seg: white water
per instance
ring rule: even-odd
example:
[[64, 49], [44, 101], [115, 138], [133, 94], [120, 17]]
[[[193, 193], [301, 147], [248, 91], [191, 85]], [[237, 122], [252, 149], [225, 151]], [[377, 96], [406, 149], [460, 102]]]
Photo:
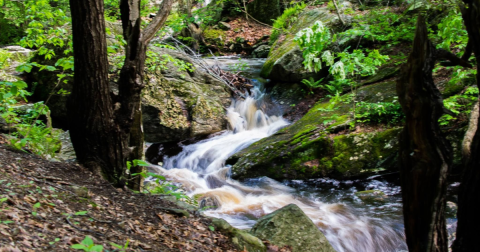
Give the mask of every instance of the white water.
[[362, 215], [362, 213], [344, 204], [336, 203], [324, 203], [321, 198], [302, 197], [294, 193], [294, 189], [274, 180], [265, 177], [258, 179], [256, 184], [248, 186], [228, 177], [229, 168], [225, 166], [225, 161], [228, 157], [253, 143], [274, 133], [289, 123], [281, 117], [266, 115], [265, 110], [259, 109], [267, 106], [263, 101], [263, 95], [258, 89], [254, 89], [253, 96], [241, 101], [232, 101], [232, 105], [227, 110], [227, 116], [230, 130], [220, 135], [185, 147], [181, 153], [174, 157], [164, 157], [164, 165], [165, 169], [161, 168], [163, 175], [182, 184], [187, 189], [190, 196], [199, 194], [204, 198], [214, 199], [221, 204], [217, 209], [204, 211], [207, 215], [222, 218], [237, 228], [249, 228], [253, 226], [258, 218], [291, 203], [298, 205], [313, 221], [325, 235], [334, 248], [339, 252], [346, 251], [368, 252], [379, 251], [399, 251], [405, 248], [404, 237], [400, 231], [393, 227], [393, 223], [374, 217]]

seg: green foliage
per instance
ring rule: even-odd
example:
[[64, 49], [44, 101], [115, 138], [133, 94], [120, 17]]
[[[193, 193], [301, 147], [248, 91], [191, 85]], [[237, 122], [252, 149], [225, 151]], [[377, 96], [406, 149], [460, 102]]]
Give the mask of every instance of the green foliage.
[[317, 81], [313, 80], [315, 79], [311, 77], [308, 79], [303, 79], [301, 82], [306, 85], [309, 89], [312, 94], [312, 89], [317, 88], [323, 86], [320, 84], [323, 79], [321, 79]]
[[160, 54], [154, 51], [150, 50], [147, 51], [147, 56], [145, 64], [147, 71], [152, 72], [152, 73], [158, 70], [165, 70], [167, 69], [167, 65], [169, 62], [173, 64], [178, 70], [179, 71], [187, 71], [192, 72], [196, 69], [194, 67], [191, 63], [178, 59], [174, 58], [170, 55], [168, 54], [164, 54], [160, 55]]
[[380, 9], [378, 10], [373, 9], [364, 15], [359, 15], [355, 17], [355, 22], [352, 22], [353, 28], [343, 32], [338, 35], [340, 38], [347, 37], [354, 37], [361, 36], [365, 39], [385, 43], [389, 45], [394, 45], [403, 42], [408, 42], [413, 41], [415, 31], [416, 17], [411, 17], [405, 18], [402, 15]]
[[20, 102], [26, 102], [30, 93], [26, 91], [27, 85], [24, 81], [11, 82], [7, 81], [0, 81], [0, 115], [14, 132], [11, 132], [10, 139], [10, 144], [17, 149], [27, 148], [34, 153], [43, 157], [53, 157], [60, 148], [59, 133], [46, 126], [38, 117], [42, 115], [48, 115], [49, 111], [48, 107], [41, 102], [36, 103], [31, 106], [25, 105], [21, 105]]
[[[144, 169], [141, 173], [134, 173], [130, 175], [135, 176], [141, 176], [144, 178], [149, 178], [153, 179], [154, 185], [150, 184], [149, 188], [145, 188], [145, 193], [158, 194], [163, 194], [175, 196], [176, 200], [183, 200], [189, 204], [197, 206], [198, 204], [195, 199], [193, 199], [185, 194], [179, 187], [168, 181], [167, 181], [165, 177], [161, 175], [155, 173], [149, 172]], [[149, 164], [144, 161], [140, 160], [134, 160], [132, 161], [127, 161], [127, 171], [129, 171], [132, 166], [148, 166]]]
[[127, 239], [126, 243], [123, 246], [121, 245], [116, 244], [112, 242], [111, 241], [110, 245], [122, 252], [126, 252], [129, 244], [130, 240]]
[[[330, 32], [324, 24], [320, 21], [316, 21], [312, 27], [304, 29], [297, 33], [294, 39], [303, 51], [304, 62], [303, 63], [306, 69], [310, 71], [319, 71], [322, 67], [322, 63], [320, 55], [325, 54], [325, 50], [332, 41], [332, 37]], [[331, 63], [331, 61], [328, 62]]]
[[376, 103], [360, 102], [357, 105], [356, 114], [356, 118], [357, 122], [366, 123], [381, 123], [394, 124], [398, 123], [403, 120], [404, 116], [401, 106], [398, 101], [394, 100], [393, 102], [380, 102]]
[[103, 246], [101, 245], [95, 245], [92, 239], [88, 236], [86, 236], [84, 240], [79, 244], [75, 244], [71, 246], [72, 249], [81, 250], [89, 252], [93, 251], [102, 252], [103, 250]]
[[250, 68], [249, 67], [247, 63], [242, 61], [242, 60], [243, 59], [239, 58], [237, 63], [234, 64], [230, 66], [229, 67], [232, 72], [236, 72], [236, 74], [237, 74], [246, 70]]
[[468, 35], [464, 25], [463, 19], [460, 12], [456, 9], [452, 8], [448, 16], [442, 19], [438, 26], [438, 35], [441, 39], [441, 43], [437, 45], [438, 48], [442, 48], [446, 50], [450, 51], [451, 47], [460, 49], [462, 52], [465, 47], [468, 41]]
[[478, 99], [479, 90], [478, 87], [468, 87], [462, 94], [455, 95], [443, 100], [445, 108], [452, 112], [457, 116], [453, 116], [448, 114], [444, 114], [439, 120], [439, 124], [443, 126], [450, 125], [458, 119], [462, 117], [467, 118], [471, 111], [473, 105]]
[[296, 21], [297, 17], [306, 6], [306, 4], [302, 2], [296, 4], [291, 7], [286, 9], [281, 16], [276, 19], [273, 24], [273, 29], [270, 38], [270, 43], [273, 44], [278, 38], [281, 34], [282, 32], [286, 32], [290, 25]]
[[381, 55], [378, 50], [367, 51], [369, 55], [365, 55], [365, 51], [356, 49], [352, 52], [345, 51], [337, 54], [340, 60], [331, 67], [330, 73], [337, 77], [335, 79], [345, 79], [346, 76], [350, 76], [359, 75], [363, 77], [371, 75], [375, 73], [378, 69], [378, 67], [385, 63], [389, 58], [389, 57], [385, 55]]

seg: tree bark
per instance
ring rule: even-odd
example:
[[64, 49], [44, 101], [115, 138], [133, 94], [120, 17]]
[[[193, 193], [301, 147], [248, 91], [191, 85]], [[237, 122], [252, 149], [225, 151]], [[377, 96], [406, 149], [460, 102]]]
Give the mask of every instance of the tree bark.
[[69, 109], [70, 135], [77, 157], [78, 161], [96, 173], [101, 173], [116, 186], [121, 186], [124, 182], [123, 170], [126, 158], [125, 151], [126, 147], [120, 128], [113, 122], [114, 115], [113, 104], [109, 94], [108, 81], [108, 65], [105, 26], [103, 15], [103, 1], [95, 0], [86, 0], [82, 1], [70, 0], [72, 19], [72, 24], [74, 55], [74, 64], [75, 68], [74, 83], [70, 98]]
[[[478, 126], [470, 148], [471, 154], [466, 162], [465, 168], [461, 183], [458, 199], [458, 210], [457, 215], [458, 221], [457, 225], [456, 238], [452, 247], [452, 252], [457, 252], [478, 251], [478, 239], [480, 236], [480, 216], [479, 211], [480, 203], [480, 128]], [[479, 79], [480, 77], [480, 45], [480, 0], [463, 0], [467, 6], [462, 6], [462, 14], [469, 37], [470, 50], [473, 51], [477, 60], [477, 87], [480, 83]], [[476, 124], [480, 123], [480, 117]]]
[[[140, 94], [144, 86], [143, 81], [147, 45], [157, 32], [164, 24], [170, 12], [173, 0], [164, 0], [156, 16], [143, 32], [141, 31], [140, 0], [120, 0], [120, 6], [125, 40], [127, 41], [125, 61], [120, 73], [118, 97], [110, 97], [108, 85], [108, 65], [103, 4], [103, 0], [70, 0], [73, 30], [74, 62], [75, 69], [74, 84], [69, 105], [70, 133], [78, 161], [95, 172], [100, 173], [115, 186], [122, 187], [130, 180], [130, 186], [138, 190], [141, 185], [141, 178], [131, 178], [126, 170], [126, 161], [136, 159], [141, 159], [143, 152], [143, 133], [141, 129]], [[130, 173], [136, 173], [143, 170], [135, 166]]]
[[410, 55], [407, 62], [402, 68], [400, 77], [397, 81], [397, 91], [402, 109], [406, 116], [406, 123], [400, 137], [400, 150], [399, 155], [404, 217], [406, 238], [409, 251], [436, 251], [441, 252], [448, 251], [446, 224], [444, 215], [447, 171], [452, 159], [449, 145], [443, 136], [438, 125], [438, 121], [444, 110], [441, 94], [434, 84], [432, 76], [432, 71], [436, 58], [436, 48], [428, 39], [427, 27], [423, 16], [419, 16], [413, 46], [413, 51]]

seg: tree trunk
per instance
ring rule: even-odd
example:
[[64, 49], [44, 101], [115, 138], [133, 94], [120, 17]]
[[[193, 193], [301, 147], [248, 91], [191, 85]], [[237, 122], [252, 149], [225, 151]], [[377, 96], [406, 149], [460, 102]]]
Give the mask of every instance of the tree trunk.
[[[478, 251], [478, 240], [480, 236], [480, 216], [479, 212], [480, 192], [480, 128], [478, 126], [470, 148], [471, 154], [465, 162], [466, 164], [460, 188], [458, 200], [458, 210], [457, 215], [458, 221], [456, 235], [456, 239], [452, 247], [453, 252], [463, 252]], [[480, 83], [480, 74], [480, 0], [465, 1], [468, 8], [462, 7], [462, 14], [469, 37], [469, 42], [472, 46], [473, 51], [477, 60], [477, 87]], [[477, 123], [480, 123], [480, 117]]]
[[402, 109], [406, 116], [406, 123], [400, 137], [400, 150], [399, 154], [404, 217], [406, 238], [409, 251], [439, 251], [448, 251], [446, 225], [444, 213], [446, 201], [445, 197], [446, 191], [446, 177], [451, 158], [450, 146], [442, 135], [438, 123], [438, 118], [442, 115], [444, 107], [440, 93], [434, 84], [432, 76], [432, 70], [435, 64], [436, 52], [435, 47], [428, 39], [427, 27], [423, 17], [419, 15], [413, 47], [413, 51], [410, 55], [407, 62], [402, 68], [401, 75], [397, 82], [397, 91]]
[[[79, 162], [96, 172], [100, 172], [115, 186], [122, 187], [130, 180], [129, 186], [137, 190], [141, 187], [142, 178], [129, 178], [126, 169], [126, 161], [136, 159], [141, 159], [143, 152], [143, 133], [141, 127], [140, 95], [143, 87], [144, 65], [146, 57], [147, 46], [156, 33], [164, 24], [170, 12], [173, 0], [164, 0], [156, 16], [142, 33], [141, 31], [140, 0], [121, 0], [120, 5], [124, 37], [127, 42], [125, 61], [120, 73], [118, 97], [110, 97], [108, 85], [108, 66], [104, 16], [103, 15], [103, 0], [86, 0], [80, 1], [70, 0], [73, 28], [74, 63], [75, 67], [74, 84], [69, 105], [69, 117], [71, 125], [71, 137]], [[135, 166], [130, 173], [137, 173], [143, 170]]]
[[72, 19], [72, 24], [75, 72], [74, 83], [68, 106], [71, 138], [77, 157], [78, 161], [96, 173], [101, 173], [116, 186], [122, 186], [124, 182], [124, 170], [126, 158], [125, 152], [126, 146], [124, 136], [119, 127], [115, 125], [113, 105], [109, 92], [107, 48], [105, 30], [105, 23], [103, 15], [103, 1], [95, 0], [70, 0]]

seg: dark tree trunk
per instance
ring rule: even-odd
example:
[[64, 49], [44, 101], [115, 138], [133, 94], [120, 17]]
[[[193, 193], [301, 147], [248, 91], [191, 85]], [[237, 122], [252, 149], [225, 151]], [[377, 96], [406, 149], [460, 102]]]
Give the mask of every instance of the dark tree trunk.
[[406, 238], [409, 251], [439, 251], [437, 252], [448, 251], [446, 224], [444, 215], [446, 187], [446, 177], [451, 158], [450, 146], [442, 135], [437, 121], [444, 111], [442, 98], [440, 93], [434, 84], [432, 76], [432, 70], [434, 66], [437, 52], [434, 45], [428, 39], [427, 27], [423, 17], [419, 15], [413, 47], [413, 51], [410, 55], [407, 62], [402, 68], [400, 77], [397, 82], [397, 91], [402, 108], [406, 116], [406, 123], [400, 137], [400, 154], [399, 152], [404, 217]]
[[[457, 214], [458, 222], [456, 234], [456, 239], [452, 247], [453, 252], [463, 252], [478, 251], [479, 247], [478, 240], [480, 236], [480, 215], [479, 213], [480, 205], [480, 128], [478, 126], [470, 148], [471, 154], [466, 162], [465, 168], [461, 183], [458, 200], [458, 210]], [[478, 64], [480, 61], [480, 0], [465, 1], [468, 8], [462, 7], [462, 13], [464, 21], [469, 37], [469, 42], [477, 60], [477, 87], [480, 83], [480, 65]], [[467, 50], [466, 55], [464, 58], [471, 56]]]
[[108, 83], [108, 66], [105, 24], [103, 14], [103, 1], [95, 0], [70, 0], [72, 21], [75, 74], [73, 89], [70, 97], [69, 110], [70, 133], [72, 142], [79, 162], [97, 173], [101, 173], [116, 186], [122, 186], [125, 180], [124, 173], [125, 162], [127, 156], [125, 151], [127, 146], [124, 139], [124, 135], [113, 119], [115, 114], [113, 104], [110, 98]]
[[[120, 6], [125, 40], [127, 41], [125, 62], [120, 74], [118, 97], [111, 98], [108, 86], [108, 66], [104, 16], [103, 11], [103, 0], [70, 0], [72, 16], [75, 65], [74, 85], [69, 106], [69, 116], [72, 142], [78, 157], [78, 161], [94, 171], [99, 171], [112, 183], [116, 186], [122, 187], [129, 181], [131, 187], [138, 190], [141, 185], [141, 178], [131, 178], [126, 172], [126, 161], [136, 159], [141, 159], [143, 152], [143, 133], [141, 129], [140, 95], [143, 87], [144, 66], [147, 46], [156, 33], [164, 24], [170, 12], [173, 0], [164, 0], [156, 16], [143, 32], [141, 29], [140, 0], [120, 0]], [[136, 173], [143, 170], [135, 166], [130, 173]]]

